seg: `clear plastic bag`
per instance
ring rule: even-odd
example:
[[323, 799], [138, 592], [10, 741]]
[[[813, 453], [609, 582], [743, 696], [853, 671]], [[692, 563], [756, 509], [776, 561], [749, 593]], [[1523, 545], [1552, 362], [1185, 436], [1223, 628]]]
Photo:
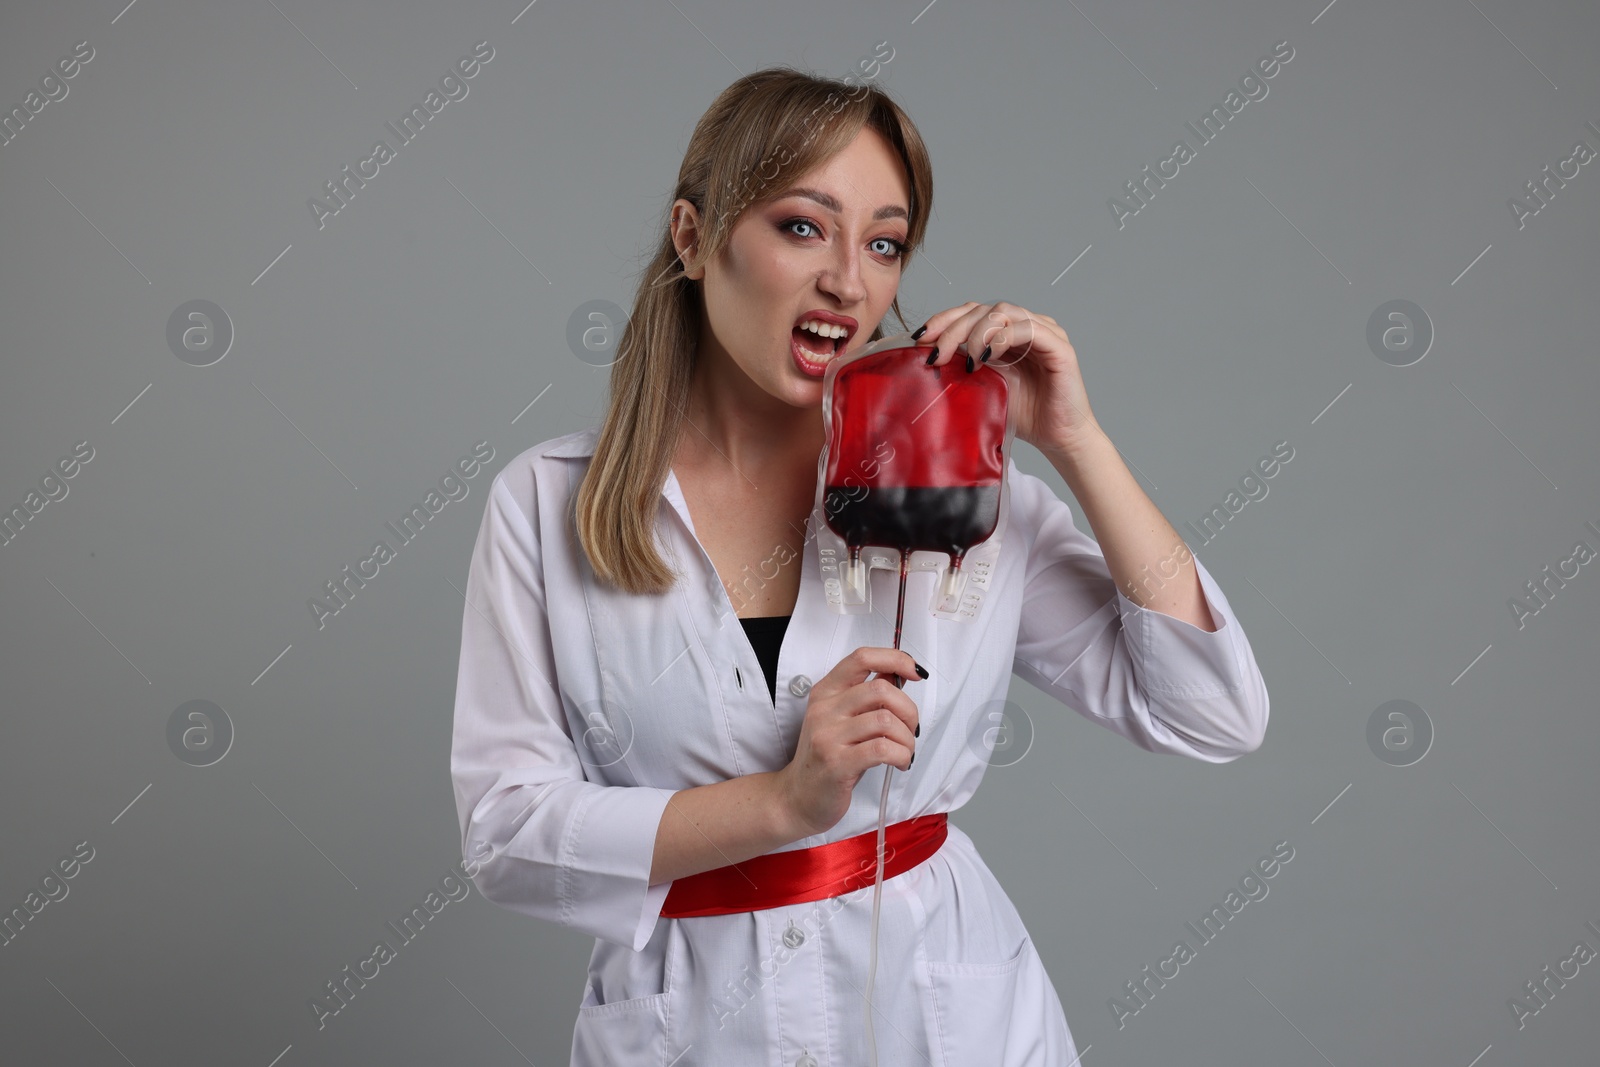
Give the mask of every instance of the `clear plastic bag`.
[[960, 355], [941, 367], [925, 365], [933, 345], [919, 344], [903, 331], [830, 362], [824, 376], [823, 416], [825, 428], [814, 513], [823, 516], [815, 539], [828, 605], [842, 615], [871, 612], [869, 569], [886, 568], [899, 572], [907, 553], [909, 571], [942, 571], [928, 608], [936, 617], [961, 621], [975, 620], [991, 580], [1003, 537], [1009, 492], [1006, 476], [1015, 426], [1006, 376], [984, 363], [969, 373]]

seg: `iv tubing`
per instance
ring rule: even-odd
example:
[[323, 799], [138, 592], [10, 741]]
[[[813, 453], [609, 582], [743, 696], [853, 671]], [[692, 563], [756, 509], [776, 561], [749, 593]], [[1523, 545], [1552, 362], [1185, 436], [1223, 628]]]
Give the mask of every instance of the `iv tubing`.
[[[865, 1003], [868, 1061], [869, 1067], [878, 1067], [872, 1009], [872, 996], [877, 963], [878, 930], [884, 862], [887, 803], [893, 765], [885, 763], [876, 841], [876, 867], [871, 924], [871, 943], [869, 969], [866, 984]], [[899, 590], [893, 648], [900, 649], [904, 616], [910, 549], [906, 548], [901, 551]], [[896, 687], [903, 688], [904, 679], [897, 674], [894, 679]]]

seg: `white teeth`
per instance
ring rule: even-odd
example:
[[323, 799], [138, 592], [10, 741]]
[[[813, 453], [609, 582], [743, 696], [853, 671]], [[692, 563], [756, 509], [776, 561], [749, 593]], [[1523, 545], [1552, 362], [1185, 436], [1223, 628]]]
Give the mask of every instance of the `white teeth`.
[[[796, 327], [825, 339], [834, 340], [847, 337], [849, 332], [845, 327], [816, 320], [805, 320]], [[824, 351], [816, 352], [800, 344], [799, 350], [812, 362], [819, 365], [828, 363], [836, 354], [832, 345], [826, 346]]]
[[807, 320], [799, 324], [798, 328], [807, 330], [816, 333], [820, 336], [831, 339], [837, 339], [846, 336], [848, 331], [845, 327], [837, 325], [825, 323], [818, 320]]
[[832, 349], [822, 352], [815, 352], [807, 348], [803, 345], [797, 345], [800, 351], [812, 362], [819, 365], [827, 363], [835, 354]]

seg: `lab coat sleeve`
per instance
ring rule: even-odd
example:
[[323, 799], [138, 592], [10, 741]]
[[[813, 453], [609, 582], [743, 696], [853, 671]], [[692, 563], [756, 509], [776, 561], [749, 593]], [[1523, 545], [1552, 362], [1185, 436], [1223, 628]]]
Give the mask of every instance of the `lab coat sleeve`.
[[1116, 586], [1099, 545], [1075, 525], [1071, 510], [1043, 480], [1020, 471], [1011, 463], [1011, 519], [1018, 522], [1017, 545], [1031, 537], [1013, 672], [1067, 706], [1147, 750], [1178, 754], [1213, 763], [1228, 762], [1261, 746], [1268, 719], [1268, 694], [1250, 646], [1225, 596], [1197, 556], [1194, 560], [1207, 605], [1218, 629], [1210, 633], [1188, 622], [1135, 604]]
[[491, 484], [467, 579], [453, 726], [451, 770], [466, 869], [486, 899], [523, 915], [554, 922], [639, 951], [651, 937], [671, 882], [648, 886], [657, 828], [672, 790], [599, 784], [587, 780], [563, 708], [547, 613], [536, 505], [530, 518], [516, 502], [501, 472]]

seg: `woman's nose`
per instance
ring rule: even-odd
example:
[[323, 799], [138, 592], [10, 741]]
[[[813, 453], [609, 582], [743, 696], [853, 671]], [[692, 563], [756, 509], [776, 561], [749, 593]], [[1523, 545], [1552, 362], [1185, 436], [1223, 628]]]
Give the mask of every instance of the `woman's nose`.
[[857, 303], [866, 297], [866, 289], [862, 279], [860, 251], [852, 247], [842, 245], [832, 264], [819, 277], [819, 287], [836, 296], [843, 304]]

